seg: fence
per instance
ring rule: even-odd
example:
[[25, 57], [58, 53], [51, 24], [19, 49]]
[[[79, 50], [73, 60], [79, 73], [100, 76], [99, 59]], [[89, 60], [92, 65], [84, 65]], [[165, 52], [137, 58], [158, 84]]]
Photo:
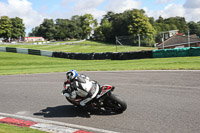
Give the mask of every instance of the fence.
[[154, 46], [155, 43], [157, 42], [154, 42], [159, 40], [155, 38], [159, 38], [159, 35], [149, 35], [151, 36], [142, 35], [138, 34], [137, 36], [116, 36], [116, 44], [123, 45], [123, 46], [127, 45], [132, 46], [138, 46], [138, 47], [142, 46], [146, 47], [147, 46]]

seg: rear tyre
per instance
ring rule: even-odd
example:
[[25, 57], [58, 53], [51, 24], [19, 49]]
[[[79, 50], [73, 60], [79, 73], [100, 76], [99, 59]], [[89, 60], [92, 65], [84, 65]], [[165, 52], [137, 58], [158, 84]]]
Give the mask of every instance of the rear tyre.
[[123, 113], [123, 110], [124, 112], [127, 108], [127, 105], [125, 101], [117, 95], [115, 94], [111, 94], [108, 98], [107, 103], [107, 107], [105, 108], [106, 110], [109, 109], [114, 112], [117, 113]]

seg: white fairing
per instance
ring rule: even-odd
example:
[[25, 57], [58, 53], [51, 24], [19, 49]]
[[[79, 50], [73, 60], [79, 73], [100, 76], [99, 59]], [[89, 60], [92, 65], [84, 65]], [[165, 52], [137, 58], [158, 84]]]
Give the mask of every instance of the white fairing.
[[[79, 80], [75, 81], [73, 82], [75, 82], [76, 90], [73, 91], [69, 94], [65, 94], [65, 96], [71, 99], [76, 99], [77, 95], [84, 98], [85, 96], [87, 98], [81, 101], [80, 104], [80, 105], [84, 106], [86, 103], [90, 101], [94, 98], [95, 98], [99, 91], [99, 86], [95, 81], [91, 81], [88, 79], [90, 78], [83, 75], [79, 75], [82, 76], [83, 76], [84, 80], [84, 82], [80, 82]], [[86, 96], [88, 96], [89, 91], [91, 94], [92, 92], [92, 96], [90, 97], [88, 97]]]
[[[81, 97], [86, 97], [92, 86], [92, 81], [90, 81], [88, 79], [85, 79], [86, 83], [81, 83], [81, 85], [84, 90], [80, 89], [80, 88], [77, 88], [77, 95], [81, 96]], [[80, 86], [78, 85], [78, 81], [76, 81], [76, 84], [77, 86]], [[85, 90], [85, 91], [84, 91]]]
[[[93, 93], [92, 97], [87, 98], [80, 102], [81, 107], [82, 106], [85, 106], [86, 103], [90, 101], [97, 96], [97, 95], [99, 91], [99, 86], [100, 85], [96, 84], [96, 90], [94, 94]], [[91, 82], [92, 82], [92, 81], [91, 80]]]

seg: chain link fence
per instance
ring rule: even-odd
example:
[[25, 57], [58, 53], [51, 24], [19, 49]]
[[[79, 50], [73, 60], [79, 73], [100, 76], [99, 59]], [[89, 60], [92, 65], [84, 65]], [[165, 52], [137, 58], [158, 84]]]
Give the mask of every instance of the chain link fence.
[[144, 36], [145, 35], [129, 36], [116, 36], [116, 53], [117, 51], [117, 46], [119, 45], [123, 46], [126, 50], [127, 52], [128, 50], [129, 49], [125, 47], [128, 46], [143, 47], [156, 47], [156, 45], [162, 41], [162, 36], [158, 34], [159, 35]]

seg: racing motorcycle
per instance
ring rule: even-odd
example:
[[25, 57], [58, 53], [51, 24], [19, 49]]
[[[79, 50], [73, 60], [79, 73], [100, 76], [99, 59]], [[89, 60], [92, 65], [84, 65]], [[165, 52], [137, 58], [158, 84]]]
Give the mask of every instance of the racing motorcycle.
[[[115, 87], [110, 85], [102, 85], [104, 86], [100, 86], [98, 93], [96, 87], [93, 87], [91, 91], [93, 94], [97, 93], [97, 95], [89, 102], [84, 106], [85, 108], [100, 109], [105, 111], [109, 111], [111, 113], [117, 113], [117, 114], [121, 113], [126, 110], [127, 106], [126, 102], [121, 98], [117, 95], [112, 93], [114, 91]], [[80, 98], [74, 99], [73, 100], [67, 97], [65, 98], [72, 104], [78, 107], [83, 107], [80, 105], [80, 101], [84, 100]], [[64, 86], [64, 90], [66, 91], [70, 88], [67, 86], [68, 85]], [[65, 94], [63, 93], [62, 93], [63, 95]]]

